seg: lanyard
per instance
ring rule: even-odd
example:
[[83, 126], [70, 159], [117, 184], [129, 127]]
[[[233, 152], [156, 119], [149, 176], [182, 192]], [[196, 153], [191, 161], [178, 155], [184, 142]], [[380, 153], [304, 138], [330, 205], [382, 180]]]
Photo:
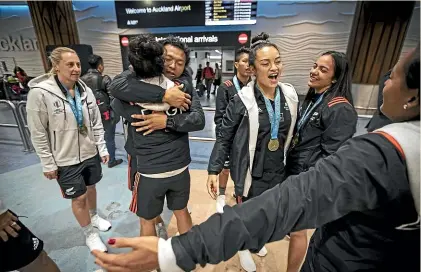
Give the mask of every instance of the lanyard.
[[72, 96], [71, 96], [69, 91], [63, 86], [66, 90], [66, 96], [69, 103], [74, 114], [79, 128], [82, 128], [83, 126], [83, 117], [82, 104], [79, 90], [77, 86], [75, 84], [75, 96], [74, 100]]
[[238, 79], [236, 75], [235, 75], [233, 79], [233, 82], [235, 87], [238, 93], [241, 89], [240, 84]]
[[308, 119], [309, 117], [315, 109], [316, 107], [320, 105], [323, 99], [325, 93], [323, 93], [311, 107], [310, 106], [307, 106], [306, 110], [303, 115], [300, 119], [298, 123], [297, 130], [297, 132], [299, 132]]
[[[274, 111], [272, 106], [270, 100], [263, 95], [263, 93], [262, 93], [265, 103], [269, 117], [269, 118], [271, 125], [271, 139], [277, 139], [278, 137], [278, 132], [280, 123], [281, 115], [281, 109], [280, 94], [280, 90], [279, 85], [276, 89], [275, 100], [275, 111]], [[260, 90], [256, 84], [256, 87]]]

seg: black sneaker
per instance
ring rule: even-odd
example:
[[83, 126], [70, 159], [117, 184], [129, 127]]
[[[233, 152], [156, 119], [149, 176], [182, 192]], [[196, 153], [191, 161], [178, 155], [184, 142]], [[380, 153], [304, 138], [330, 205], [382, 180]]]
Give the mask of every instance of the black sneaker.
[[116, 166], [124, 162], [123, 161], [122, 159], [118, 159], [113, 161], [112, 161], [108, 163], [108, 168], [111, 168]]

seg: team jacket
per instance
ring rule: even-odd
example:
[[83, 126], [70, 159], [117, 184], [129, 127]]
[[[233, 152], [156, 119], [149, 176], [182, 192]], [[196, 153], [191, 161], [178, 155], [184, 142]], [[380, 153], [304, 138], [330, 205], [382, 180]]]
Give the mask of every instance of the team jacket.
[[[418, 207], [420, 178], [419, 173], [419, 120], [414, 127], [417, 131], [404, 153], [395, 140], [381, 133], [371, 133], [350, 139], [334, 154], [318, 161], [314, 167], [298, 175], [291, 176], [278, 186], [249, 201], [233, 207], [225, 206], [223, 214], [215, 214], [202, 224], [195, 226], [186, 234], [172, 238], [169, 242], [175, 256], [177, 266], [186, 271], [194, 270], [196, 264], [214, 264], [230, 259], [239, 250], [249, 249], [256, 252], [266, 243], [283, 239], [285, 235], [290, 232], [306, 229], [317, 228], [311, 240], [302, 272], [343, 271], [420, 271], [420, 243], [419, 218], [414, 201], [418, 195]], [[418, 165], [410, 166], [410, 159], [418, 157]], [[411, 185], [418, 186], [418, 192], [411, 192]], [[160, 241], [163, 250], [166, 242]], [[405, 154], [409, 149], [413, 156]], [[418, 175], [412, 175], [414, 168]]]
[[[237, 91], [235, 85], [233, 84], [233, 80], [228, 80], [221, 84], [218, 88], [216, 98], [216, 109], [214, 117], [214, 122], [216, 126], [215, 129], [216, 136], [218, 133], [220, 126], [222, 122], [222, 118], [230, 101], [237, 93]], [[240, 82], [239, 81], [240, 87], [241, 88], [245, 86]]]
[[[164, 130], [159, 130], [145, 136], [140, 132], [136, 132], [136, 127], [129, 126], [128, 131], [128, 136], [125, 148], [130, 155], [136, 156], [137, 160], [137, 171], [146, 174], [153, 174], [176, 170], [188, 165], [191, 161], [188, 136], [188, 132], [203, 130], [205, 123], [205, 117], [198, 97], [192, 86], [188, 81], [183, 81], [185, 89], [192, 97], [192, 105], [188, 111], [182, 113], [180, 109], [170, 108], [166, 113], [168, 117], [167, 122], [167, 128]], [[124, 72], [124, 76], [119, 75], [119, 80], [117, 83], [124, 88], [117, 91], [115, 83], [112, 92], [115, 99], [112, 103], [113, 110], [124, 118], [130, 123], [139, 120], [135, 120], [130, 116], [133, 114], [150, 114], [152, 111], [144, 110], [136, 105], [131, 105], [130, 102], [153, 102], [158, 103], [158, 101], [147, 100], [152, 98], [153, 91], [157, 88], [159, 92], [165, 92], [164, 88], [139, 81], [133, 74]], [[162, 103], [162, 96], [159, 102]], [[145, 97], [140, 96], [145, 93]]]
[[[356, 131], [356, 127], [358, 116], [353, 106], [343, 97], [337, 97], [331, 98], [326, 95], [321, 103], [313, 112], [307, 122], [301, 130], [298, 144], [294, 148], [292, 144], [288, 153], [286, 166], [288, 175], [295, 175], [307, 170], [314, 165], [319, 159], [330, 155], [337, 151], [342, 144], [353, 136]], [[300, 111], [300, 118], [303, 115], [310, 101], [304, 101]]]
[[[257, 137], [259, 126], [259, 109], [256, 100], [255, 94], [254, 81], [250, 81], [238, 94], [234, 96], [227, 108], [221, 124], [213, 150], [209, 161], [208, 170], [208, 174], [219, 174], [221, 171], [225, 162], [229, 155], [230, 161], [230, 173], [235, 185], [235, 194], [238, 196], [248, 196], [248, 191], [251, 186], [256, 147], [258, 143]], [[297, 116], [298, 96], [291, 84], [279, 83], [290, 110], [291, 118], [291, 125], [284, 146], [284, 150], [288, 150], [289, 145]]]

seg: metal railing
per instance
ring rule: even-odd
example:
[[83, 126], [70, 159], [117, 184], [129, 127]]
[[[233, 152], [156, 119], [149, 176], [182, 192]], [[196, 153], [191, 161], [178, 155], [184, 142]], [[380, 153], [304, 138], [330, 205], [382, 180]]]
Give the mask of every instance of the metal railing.
[[0, 127], [17, 128], [19, 132], [24, 148], [24, 152], [29, 152], [33, 151], [32, 146], [30, 142], [30, 139], [24, 129], [25, 125], [21, 115], [17, 109], [15, 104], [8, 100], [0, 100], [0, 104], [4, 104], [8, 106], [12, 111], [16, 124], [14, 124], [0, 123]]

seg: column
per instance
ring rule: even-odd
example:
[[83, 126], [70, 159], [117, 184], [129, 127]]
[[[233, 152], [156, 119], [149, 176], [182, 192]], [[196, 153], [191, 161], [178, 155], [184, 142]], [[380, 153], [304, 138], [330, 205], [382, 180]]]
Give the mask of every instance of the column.
[[79, 44], [79, 37], [74, 13], [72, 3], [71, 1], [27, 1], [35, 31], [37, 36], [38, 44], [45, 71], [49, 69], [46, 53], [46, 45], [62, 45]]

